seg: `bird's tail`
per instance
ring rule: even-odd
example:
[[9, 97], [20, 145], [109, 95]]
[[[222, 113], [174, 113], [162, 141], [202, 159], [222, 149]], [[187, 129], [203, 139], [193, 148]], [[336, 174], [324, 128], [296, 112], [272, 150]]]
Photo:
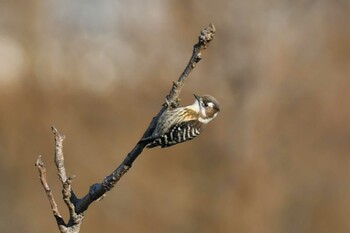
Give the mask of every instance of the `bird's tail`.
[[140, 143], [144, 143], [146, 144], [146, 148], [150, 148], [148, 149], [153, 148], [159, 146], [159, 142], [157, 137], [151, 136], [149, 136], [151, 137], [143, 138], [138, 142]]

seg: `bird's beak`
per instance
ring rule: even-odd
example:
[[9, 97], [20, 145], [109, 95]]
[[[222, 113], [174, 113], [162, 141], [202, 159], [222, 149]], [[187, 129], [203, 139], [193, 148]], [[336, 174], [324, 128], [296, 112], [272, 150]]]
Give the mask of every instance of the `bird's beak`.
[[195, 98], [199, 101], [200, 101], [200, 96], [199, 96], [195, 94], [193, 94]]

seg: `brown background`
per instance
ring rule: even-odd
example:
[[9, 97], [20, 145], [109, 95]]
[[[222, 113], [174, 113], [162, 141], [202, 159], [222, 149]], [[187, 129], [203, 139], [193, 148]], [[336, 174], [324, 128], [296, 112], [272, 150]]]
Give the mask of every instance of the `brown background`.
[[191, 76], [182, 93], [182, 105], [189, 104], [193, 101], [192, 93], [210, 93], [221, 102], [222, 111], [197, 140], [166, 149], [146, 150], [135, 163], [132, 169], [103, 201], [93, 204], [88, 211], [81, 232], [130, 232], [275, 233], [350, 233], [350, 13], [350, 1], [243, 1], [231, 0], [209, 1], [77, 1], [36, 0], [32, 1], [0, 1], [0, 183], [0, 232], [58, 232], [48, 202], [40, 184], [34, 162], [40, 153], [48, 168], [49, 180], [62, 213], [66, 216], [67, 212], [60, 198], [60, 187], [53, 164], [53, 138], [49, 126], [53, 124], [67, 137], [64, 144], [66, 163], [69, 174], [76, 175], [74, 189], [79, 196], [85, 194], [92, 183], [100, 181], [119, 164], [141, 135], [162, 104], [173, 80], [177, 78], [186, 64], [199, 31], [211, 22], [217, 27], [216, 38]]

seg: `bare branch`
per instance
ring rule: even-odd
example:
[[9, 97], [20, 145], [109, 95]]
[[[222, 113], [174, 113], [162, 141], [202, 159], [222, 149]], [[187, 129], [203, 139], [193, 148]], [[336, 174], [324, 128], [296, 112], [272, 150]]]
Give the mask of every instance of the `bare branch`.
[[63, 184], [66, 182], [67, 178], [66, 171], [64, 166], [63, 147], [63, 141], [65, 138], [65, 136], [64, 135], [60, 135], [57, 129], [53, 126], [51, 126], [52, 131], [54, 135], [55, 143], [55, 154], [54, 158], [55, 164], [58, 170], [58, 174], [61, 182]]
[[153, 131], [161, 114], [169, 107], [174, 107], [178, 106], [178, 98], [187, 78], [189, 74], [201, 59], [201, 52], [206, 49], [211, 41], [213, 40], [215, 32], [215, 28], [213, 24], [210, 24], [208, 27], [201, 31], [198, 41], [193, 47], [192, 55], [188, 63], [183, 72], [175, 83], [173, 81], [173, 85], [169, 93], [166, 98], [166, 102], [163, 106], [159, 113], [154, 117], [141, 139], [135, 146], [132, 151], [128, 154], [122, 163], [115, 171], [105, 178], [101, 184], [95, 184], [92, 186], [90, 188], [89, 194], [79, 200], [76, 209], [78, 213], [85, 211], [88, 207], [93, 201], [98, 199], [108, 191], [112, 189], [122, 176], [128, 171], [139, 154], [141, 154], [144, 148], [148, 143], [148, 141], [142, 141], [142, 139], [146, 139], [151, 137]]
[[55, 154], [54, 159], [55, 163], [58, 173], [58, 175], [63, 187], [62, 191], [63, 199], [68, 208], [70, 218], [67, 224], [64, 221], [60, 214], [56, 203], [51, 190], [48, 184], [46, 176], [46, 169], [41, 159], [41, 156], [39, 156], [35, 164], [39, 171], [39, 177], [44, 188], [50, 203], [53, 214], [56, 220], [58, 226], [61, 233], [77, 233], [80, 231], [80, 227], [84, 217], [84, 213], [77, 214], [75, 207], [76, 203], [78, 200], [75, 195], [71, 187], [72, 179], [66, 175], [66, 170], [64, 166], [63, 145], [64, 136], [60, 134], [56, 128], [52, 125], [52, 131], [54, 135], [55, 143]]
[[[160, 111], [152, 120], [150, 124], [144, 133], [141, 139], [128, 154], [123, 161], [111, 174], [104, 178], [102, 182], [94, 184], [89, 188], [89, 193], [80, 199], [76, 197], [71, 187], [72, 178], [68, 177], [64, 166], [63, 145], [64, 136], [59, 134], [56, 128], [52, 126], [52, 130], [55, 140], [55, 162], [58, 172], [59, 178], [63, 186], [63, 198], [69, 210], [70, 216], [68, 224], [65, 224], [57, 209], [57, 206], [53, 198], [51, 191], [48, 187], [46, 183], [42, 181], [43, 187], [48, 189], [51, 194], [48, 196], [55, 218], [59, 218], [62, 223], [59, 226], [61, 232], [79, 232], [82, 221], [84, 217], [84, 211], [88, 208], [91, 203], [104, 197], [105, 193], [113, 188], [116, 184], [131, 167], [133, 163], [148, 143], [155, 128], [158, 120], [162, 113], [168, 109], [166, 108], [176, 108], [179, 104], [179, 95], [190, 73], [201, 59], [201, 54], [208, 46], [214, 37], [215, 29], [214, 25], [210, 24], [208, 27], [201, 31], [198, 41], [193, 47], [192, 55], [187, 65], [177, 81], [174, 81], [171, 89]], [[39, 158], [36, 164], [40, 173], [40, 177], [45, 177], [44, 181], [46, 181], [46, 176], [41, 175], [42, 171], [45, 175], [45, 169], [39, 157]]]
[[44, 189], [52, 209], [54, 217], [55, 217], [57, 224], [60, 229], [65, 227], [65, 224], [63, 218], [62, 218], [52, 192], [47, 180], [46, 171], [46, 167], [45, 167], [40, 154], [39, 156], [35, 164], [35, 165], [38, 169], [39, 173], [39, 178]]
[[75, 195], [71, 187], [71, 182], [72, 184], [73, 179], [72, 177], [68, 177], [66, 171], [64, 164], [63, 145], [63, 141], [65, 138], [65, 136], [60, 134], [57, 129], [53, 126], [51, 126], [52, 131], [54, 135], [55, 145], [55, 154], [54, 159], [55, 163], [58, 173], [58, 175], [63, 187], [62, 191], [63, 199], [69, 211], [70, 218], [66, 228], [70, 231], [73, 229], [78, 230], [72, 232], [79, 232], [82, 221], [84, 217], [83, 213], [76, 213], [75, 205], [78, 200]]
[[179, 81], [174, 82], [169, 94], [166, 99], [166, 106], [175, 107], [179, 106], [178, 105], [178, 98], [187, 78], [190, 73], [195, 67], [198, 62], [202, 59], [201, 55], [202, 56], [201, 52], [205, 50], [209, 45], [210, 42], [214, 39], [214, 35], [216, 31], [216, 30], [213, 24], [209, 24], [209, 26], [201, 31], [199, 36], [198, 41], [193, 47], [193, 50], [192, 55], [188, 63], [183, 72], [180, 76], [178, 80]]

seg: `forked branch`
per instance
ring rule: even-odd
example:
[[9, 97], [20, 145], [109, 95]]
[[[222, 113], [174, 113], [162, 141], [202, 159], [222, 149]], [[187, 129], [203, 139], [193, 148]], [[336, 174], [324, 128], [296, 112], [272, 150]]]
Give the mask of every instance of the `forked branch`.
[[176, 108], [179, 104], [179, 95], [190, 73], [201, 59], [202, 51], [206, 49], [214, 37], [215, 31], [214, 25], [210, 24], [208, 27], [201, 31], [197, 42], [193, 47], [192, 55], [187, 65], [177, 81], [174, 81], [171, 89], [169, 93], [166, 97], [166, 100], [158, 114], [154, 117], [140, 140], [128, 154], [120, 165], [109, 175], [105, 177], [101, 183], [92, 184], [88, 193], [83, 197], [79, 199], [76, 197], [71, 187], [72, 178], [68, 177], [64, 166], [63, 145], [64, 136], [59, 134], [56, 128], [52, 127], [55, 140], [55, 163], [58, 173], [59, 178], [62, 184], [63, 188], [62, 192], [65, 203], [69, 209], [70, 217], [69, 221], [65, 223], [59, 212], [51, 190], [49, 187], [46, 176], [46, 169], [40, 155], [37, 161], [36, 165], [39, 171], [39, 177], [47, 195], [55, 218], [60, 231], [65, 233], [69, 232], [76, 233], [80, 231], [80, 227], [84, 217], [84, 213], [92, 202], [99, 199], [104, 196], [106, 192], [112, 189], [121, 178], [131, 167], [135, 160], [149, 142], [143, 139], [150, 138], [160, 116], [167, 108]]

